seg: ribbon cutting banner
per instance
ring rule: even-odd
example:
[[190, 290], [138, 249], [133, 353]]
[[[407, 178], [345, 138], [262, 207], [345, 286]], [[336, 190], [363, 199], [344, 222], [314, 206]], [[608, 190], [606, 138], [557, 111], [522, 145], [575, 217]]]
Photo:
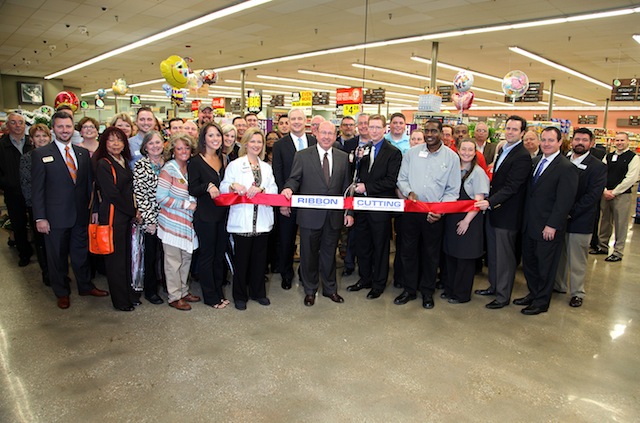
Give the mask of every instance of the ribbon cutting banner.
[[282, 207], [308, 208], [338, 210], [371, 211], [425, 213], [462, 213], [480, 210], [474, 207], [475, 201], [471, 200], [448, 202], [432, 203], [389, 198], [352, 197], [302, 195], [294, 195], [291, 200], [287, 200], [283, 195], [258, 193], [253, 199], [233, 193], [222, 194], [215, 199], [216, 204], [222, 206], [230, 206], [240, 204], [252, 204]]

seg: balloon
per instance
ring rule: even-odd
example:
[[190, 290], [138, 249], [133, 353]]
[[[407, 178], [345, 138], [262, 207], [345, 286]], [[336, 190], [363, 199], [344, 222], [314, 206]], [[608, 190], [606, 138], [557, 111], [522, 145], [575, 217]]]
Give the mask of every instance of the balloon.
[[38, 109], [36, 110], [40, 113], [48, 116], [52, 116], [55, 111], [55, 109], [48, 105], [43, 105]]
[[170, 98], [172, 94], [172, 86], [166, 83], [162, 85], [162, 87], [165, 92], [167, 97]]
[[474, 97], [474, 93], [471, 91], [466, 91], [468, 92], [460, 93], [457, 92], [452, 94], [452, 100], [456, 108], [457, 109], [462, 111], [467, 110], [471, 107]]
[[106, 90], [101, 88], [97, 90], [97, 94], [100, 99], [103, 99], [106, 95]]
[[189, 72], [189, 67], [183, 58], [173, 54], [161, 62], [160, 67], [162, 75], [169, 84], [176, 88], [183, 88], [187, 86], [187, 80]]
[[172, 102], [178, 106], [182, 106], [186, 100], [187, 94], [188, 93], [184, 90], [180, 89], [174, 87], [172, 91], [171, 98]]
[[453, 83], [455, 88], [460, 92], [465, 92], [471, 89], [474, 83], [474, 77], [472, 73], [464, 70], [458, 72], [454, 78]]
[[513, 70], [506, 74], [503, 79], [502, 84], [502, 89], [505, 95], [514, 99], [521, 97], [525, 94], [529, 87], [529, 80], [527, 76], [524, 72], [517, 70]]
[[188, 75], [187, 83], [187, 87], [190, 89], [196, 90], [202, 86], [202, 84], [199, 80], [198, 75], [192, 73]]
[[200, 76], [202, 77], [204, 83], [208, 85], [210, 85], [216, 83], [218, 78], [218, 75], [214, 70], [210, 69], [205, 69], [200, 72]]
[[119, 95], [124, 95], [128, 92], [129, 88], [126, 81], [122, 78], [119, 78], [113, 82], [112, 87], [114, 94]]
[[79, 105], [79, 100], [77, 96], [73, 92], [69, 91], [60, 91], [55, 98], [54, 103], [54, 107], [56, 110], [60, 106], [65, 105], [69, 106], [74, 113], [78, 109]]

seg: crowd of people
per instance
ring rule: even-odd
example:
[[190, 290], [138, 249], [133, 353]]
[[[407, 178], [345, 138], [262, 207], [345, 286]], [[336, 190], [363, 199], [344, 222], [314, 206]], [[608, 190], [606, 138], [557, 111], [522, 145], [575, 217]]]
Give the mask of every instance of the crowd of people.
[[[496, 297], [485, 306], [497, 310], [510, 304], [517, 266], [521, 260], [529, 294], [513, 301], [526, 316], [547, 312], [553, 292], [570, 293], [570, 306], [582, 306], [588, 254], [606, 254], [608, 263], [622, 260], [632, 196], [631, 189], [638, 179], [640, 160], [629, 148], [628, 134], [618, 133], [613, 151], [605, 155], [594, 147], [594, 135], [586, 128], [575, 129], [568, 152], [562, 150], [563, 136], [555, 126], [538, 132], [528, 129], [526, 119], [513, 115], [506, 120], [503, 142], [490, 142], [487, 123], [478, 122], [471, 139], [467, 125], [449, 126], [434, 118], [407, 135], [405, 115], [394, 112], [387, 127], [386, 116], [363, 114], [342, 118], [339, 128], [319, 115], [310, 119], [311, 133], [306, 133], [307, 117], [300, 108], [278, 118], [276, 129], [265, 134], [253, 112], [221, 126], [214, 121], [211, 106], [202, 105], [196, 121], [172, 118], [165, 131], [149, 107], [138, 108], [135, 123], [127, 113], [116, 114], [102, 134], [97, 120], [85, 116], [75, 124], [72, 112], [58, 109], [51, 119], [51, 129], [39, 123], [30, 127], [27, 136], [24, 118], [18, 113], [8, 114], [7, 133], [0, 140], [0, 184], [11, 221], [20, 266], [27, 266], [35, 248], [44, 284], [52, 287], [60, 309], [70, 308], [70, 261], [79, 294], [111, 298], [115, 310], [134, 311], [143, 297], [152, 304], [165, 303], [159, 292], [164, 288], [169, 306], [185, 312], [199, 301], [218, 310], [231, 304], [225, 293], [225, 283], [232, 274], [231, 296], [236, 310], [246, 310], [249, 300], [268, 307], [267, 274], [280, 274], [282, 290], [292, 289], [298, 239], [300, 264], [296, 273], [304, 292], [303, 305], [314, 306], [318, 290], [333, 302], [344, 303], [337, 284], [337, 254], [344, 260], [343, 277], [358, 272], [357, 282], [345, 287], [348, 293], [368, 289], [367, 299], [379, 299], [389, 285], [391, 240], [395, 239], [393, 286], [403, 289], [393, 302], [401, 306], [421, 296], [423, 308], [433, 309], [436, 290], [452, 305], [471, 301], [474, 279], [486, 257], [489, 286], [474, 294]], [[396, 209], [358, 210], [273, 206], [251, 201], [260, 194], [280, 194], [291, 201], [295, 194], [318, 196], [349, 196], [433, 203], [473, 204], [472, 208], [433, 209], [426, 213], [399, 213]], [[112, 224], [114, 253], [96, 257], [88, 252], [88, 223]], [[144, 288], [134, 284], [132, 273], [132, 224], [144, 230]], [[228, 206], [215, 200], [228, 192], [247, 197], [247, 202]], [[98, 270], [106, 275], [109, 292], [97, 288], [91, 280]], [[190, 292], [190, 282], [200, 283], [202, 298]], [[614, 253], [609, 254], [609, 240], [615, 231]], [[33, 228], [33, 247], [27, 228]]]

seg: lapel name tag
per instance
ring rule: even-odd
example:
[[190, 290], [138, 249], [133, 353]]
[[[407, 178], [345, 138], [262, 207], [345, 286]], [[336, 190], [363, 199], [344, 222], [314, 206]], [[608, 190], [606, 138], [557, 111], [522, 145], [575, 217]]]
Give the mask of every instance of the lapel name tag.
[[43, 163], [49, 163], [54, 161], [54, 157], [52, 156], [45, 156], [47, 157], [43, 157], [42, 160]]

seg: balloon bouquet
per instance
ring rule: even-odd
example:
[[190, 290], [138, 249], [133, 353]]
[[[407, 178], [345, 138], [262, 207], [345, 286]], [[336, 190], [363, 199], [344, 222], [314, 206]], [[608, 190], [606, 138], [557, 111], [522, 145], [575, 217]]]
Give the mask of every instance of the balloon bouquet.
[[[216, 82], [218, 77], [215, 71], [208, 69], [203, 70], [198, 73], [194, 73], [188, 64], [194, 61], [189, 57], [182, 58], [176, 55], [172, 55], [161, 62], [160, 67], [161, 74], [165, 78], [166, 82], [162, 87], [168, 97], [171, 98], [173, 104], [177, 106], [183, 105], [189, 92], [194, 93], [205, 84], [210, 85]], [[188, 91], [184, 88], [190, 89]]]
[[521, 97], [525, 94], [529, 87], [529, 80], [527, 75], [523, 72], [519, 70], [514, 70], [507, 73], [504, 77], [502, 83], [502, 89], [505, 95], [511, 98], [513, 103], [515, 103], [516, 99]]
[[474, 77], [472, 73], [465, 70], [462, 70], [456, 74], [453, 81], [453, 85], [457, 91], [452, 96], [452, 100], [456, 109], [460, 111], [460, 118], [462, 118], [464, 111], [470, 109], [474, 99], [474, 93], [470, 90], [474, 82]]

